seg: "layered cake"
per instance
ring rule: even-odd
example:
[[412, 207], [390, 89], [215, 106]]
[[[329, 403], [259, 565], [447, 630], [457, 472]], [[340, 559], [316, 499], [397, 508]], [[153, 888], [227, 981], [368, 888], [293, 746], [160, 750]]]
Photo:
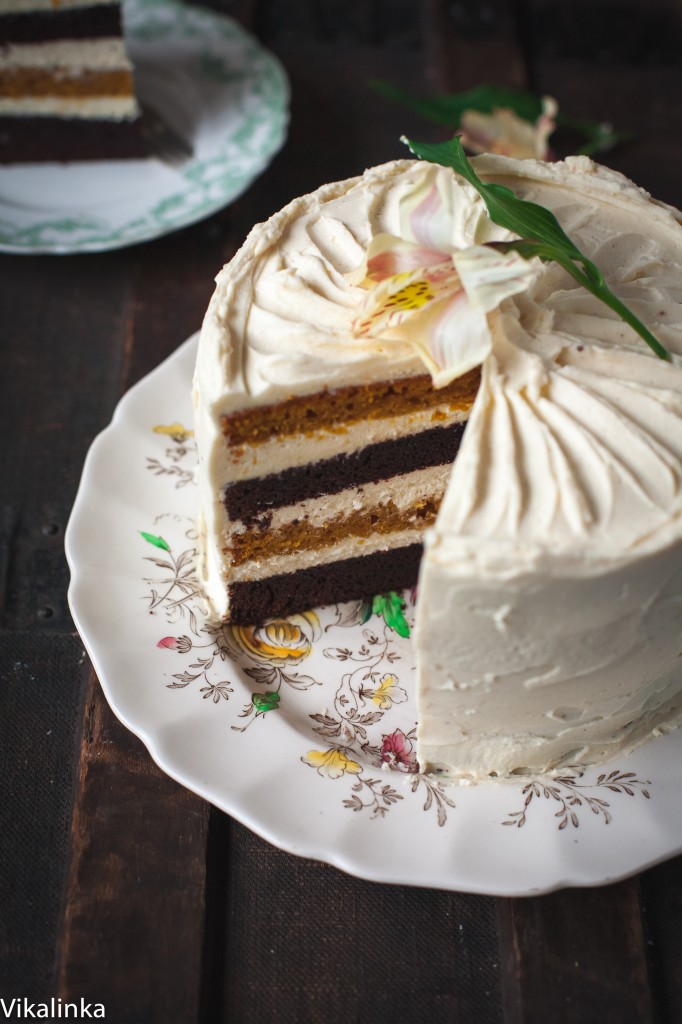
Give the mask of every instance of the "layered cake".
[[481, 180], [499, 183], [553, 211], [570, 238], [599, 266], [612, 289], [671, 352], [671, 361], [660, 360], [631, 328], [554, 263], [524, 262], [527, 268], [486, 266], [484, 285], [494, 280], [495, 302], [476, 310], [487, 287], [468, 288], [466, 258], [511, 235], [491, 222], [477, 191], [450, 169], [414, 161], [391, 163], [298, 200], [252, 232], [235, 259], [220, 273], [202, 330], [194, 386], [201, 500], [201, 571], [214, 613], [225, 621], [252, 622], [325, 603], [363, 597], [419, 582], [414, 645], [417, 667], [420, 767], [475, 781], [602, 760], [676, 724], [682, 710], [682, 233], [679, 216], [617, 174], [578, 156], [556, 164], [483, 156], [472, 161]]
[[135, 95], [132, 67], [126, 53], [121, 26], [121, 5], [119, 0], [2, 0], [0, 7], [0, 163], [128, 158], [146, 156], [147, 150], [140, 130], [141, 112]]

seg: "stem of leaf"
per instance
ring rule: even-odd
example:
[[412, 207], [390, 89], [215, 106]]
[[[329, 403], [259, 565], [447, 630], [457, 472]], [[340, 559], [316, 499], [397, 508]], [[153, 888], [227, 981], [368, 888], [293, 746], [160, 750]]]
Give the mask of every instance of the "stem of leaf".
[[635, 315], [606, 285], [597, 268], [588, 261], [585, 261], [587, 269], [583, 270], [570, 260], [556, 256], [551, 257], [562, 266], [572, 277], [611, 309], [639, 335], [659, 358], [665, 361], [670, 361], [671, 357], [668, 351]]

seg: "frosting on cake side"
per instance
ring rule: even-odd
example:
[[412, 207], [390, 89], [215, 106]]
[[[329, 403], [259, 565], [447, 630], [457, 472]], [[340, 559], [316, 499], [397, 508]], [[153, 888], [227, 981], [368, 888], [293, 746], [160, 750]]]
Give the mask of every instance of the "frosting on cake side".
[[566, 763], [602, 760], [668, 726], [682, 714], [682, 364], [682, 234], [677, 213], [656, 203], [618, 175], [577, 157], [560, 165], [506, 167], [503, 161], [488, 159], [486, 174], [553, 211], [571, 239], [598, 264], [612, 288], [674, 353], [672, 365], [655, 357], [628, 327], [555, 265], [548, 265], [529, 292], [493, 319], [494, 344], [436, 526], [428, 537], [422, 569], [416, 641], [420, 659], [420, 763], [473, 778], [549, 769]]

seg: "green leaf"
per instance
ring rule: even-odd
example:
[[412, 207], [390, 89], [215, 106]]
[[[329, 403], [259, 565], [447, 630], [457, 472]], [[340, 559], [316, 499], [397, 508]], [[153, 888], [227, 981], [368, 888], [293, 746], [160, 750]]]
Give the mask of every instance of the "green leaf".
[[670, 360], [670, 354], [642, 322], [610, 291], [597, 266], [581, 253], [565, 233], [552, 213], [540, 205], [519, 198], [510, 189], [495, 183], [485, 184], [477, 175], [467, 158], [459, 138], [455, 137], [445, 143], [421, 143], [403, 138], [415, 156], [453, 169], [476, 189], [483, 199], [493, 222], [520, 236], [520, 240], [497, 244], [504, 249], [513, 249], [526, 258], [536, 256], [545, 261], [556, 261], [581, 285], [603, 302], [629, 324], [661, 359]]
[[[374, 80], [369, 83], [375, 91], [389, 100], [399, 103], [433, 122], [446, 125], [453, 129], [458, 128], [465, 110], [472, 110], [484, 114], [490, 114], [499, 108], [511, 110], [521, 119], [534, 124], [542, 114], [542, 100], [534, 94], [526, 91], [487, 85], [480, 85], [462, 93], [425, 98], [416, 96], [381, 80]], [[617, 131], [610, 124], [583, 118], [576, 118], [558, 111], [554, 118], [557, 126], [583, 137], [585, 141], [576, 151], [581, 154], [592, 155], [610, 150], [619, 143], [633, 139], [633, 133]]]
[[280, 694], [277, 692], [272, 692], [260, 693], [256, 692], [251, 695], [252, 703], [254, 707], [258, 712], [265, 713], [272, 710], [276, 710], [280, 702]]
[[420, 98], [380, 80], [374, 80], [370, 83], [376, 91], [387, 98], [402, 104], [432, 121], [458, 128], [463, 113], [467, 110], [474, 110], [483, 113], [491, 113], [498, 108], [510, 109], [525, 121], [535, 122], [542, 113], [542, 101], [536, 95], [521, 90], [485, 85], [480, 85], [462, 93], [428, 98]]
[[372, 607], [372, 612], [383, 617], [386, 624], [401, 636], [410, 637], [410, 628], [403, 612], [405, 605], [404, 599], [397, 592], [390, 592], [383, 595], [377, 595], [373, 598]]
[[526, 239], [566, 248], [574, 258], [580, 258], [580, 253], [568, 238], [552, 213], [539, 205], [519, 198], [507, 187], [497, 184], [484, 184], [476, 174], [465, 153], [459, 138], [455, 137], [447, 142], [439, 143], [419, 143], [404, 139], [409, 147], [418, 157], [453, 169], [474, 186], [486, 203], [490, 217], [494, 222]]
[[148, 533], [144, 531], [140, 531], [141, 537], [154, 546], [166, 551], [170, 551], [170, 546], [162, 537]]

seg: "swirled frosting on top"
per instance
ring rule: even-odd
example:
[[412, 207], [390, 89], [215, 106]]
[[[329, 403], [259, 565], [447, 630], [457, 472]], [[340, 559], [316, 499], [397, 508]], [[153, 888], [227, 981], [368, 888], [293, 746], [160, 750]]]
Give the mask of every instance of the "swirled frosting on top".
[[[571, 240], [598, 265], [611, 288], [673, 354], [670, 364], [657, 358], [631, 328], [554, 264], [541, 264], [528, 292], [508, 299], [489, 317], [494, 343], [436, 526], [428, 535], [421, 577], [416, 642], [420, 681], [419, 762], [473, 778], [522, 770], [546, 770], [571, 758], [597, 761], [676, 720], [682, 599], [682, 231], [680, 216], [613, 171], [578, 156], [556, 164], [483, 156], [473, 161], [478, 174], [552, 210]], [[447, 169], [406, 160], [372, 169], [360, 178], [324, 187], [254, 229], [241, 251], [221, 273], [204, 323], [195, 381], [200, 406], [211, 415], [337, 385], [424, 372], [410, 345], [352, 336], [351, 326], [364, 296], [348, 279], [378, 232], [399, 233], [399, 199], [421, 175], [439, 176], [451, 195], [452, 246], [461, 248], [509, 235], [489, 221], [478, 193]]]
[[651, 328], [673, 355], [670, 364], [653, 355], [632, 329], [555, 264], [545, 265], [527, 294], [508, 301], [493, 322], [494, 348], [484, 367], [484, 378], [441, 519], [449, 534], [465, 547], [471, 537], [477, 549], [486, 537], [488, 557], [504, 559], [504, 549], [511, 544], [517, 557], [519, 546], [551, 549], [554, 560], [585, 549], [586, 542], [599, 550], [600, 558], [616, 560], [629, 548], [644, 549], [681, 528], [682, 497], [682, 230], [676, 211], [652, 203], [647, 195], [615, 174], [578, 157], [558, 167], [535, 165], [526, 181], [502, 173], [504, 167], [492, 168], [492, 176], [553, 211], [570, 237], [597, 263], [613, 290]]
[[[255, 226], [238, 254], [218, 275], [216, 289], [204, 321], [196, 378], [205, 402], [222, 404], [225, 410], [278, 401], [288, 396], [361, 381], [381, 380], [425, 372], [411, 345], [353, 336], [352, 325], [366, 293], [349, 283], [347, 276], [361, 265], [371, 239], [382, 232], [397, 234], [400, 228], [399, 201], [423, 174], [434, 176], [448, 173], [410, 161], [401, 161], [371, 169], [359, 178], [324, 186], [311, 195], [295, 200], [264, 224]], [[490, 223], [474, 190], [467, 186], [462, 190], [448, 174], [448, 185], [453, 195], [452, 242], [457, 249], [507, 234]]]

